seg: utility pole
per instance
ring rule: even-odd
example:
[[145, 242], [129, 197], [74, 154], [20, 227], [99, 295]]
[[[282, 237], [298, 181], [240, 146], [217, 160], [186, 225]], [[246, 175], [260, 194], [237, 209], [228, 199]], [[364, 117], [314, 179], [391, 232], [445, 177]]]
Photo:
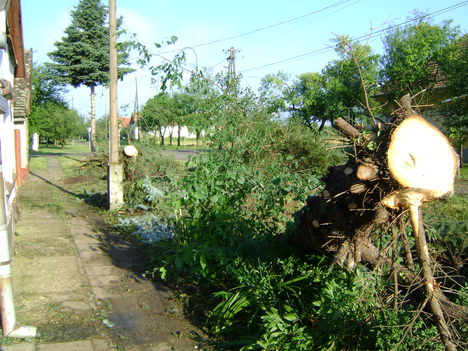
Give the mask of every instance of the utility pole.
[[229, 56], [227, 59], [229, 63], [228, 69], [228, 73], [230, 77], [231, 76], [235, 78], [236, 74], [235, 59], [235, 55], [237, 51], [233, 48], [235, 47], [231, 47], [229, 51]]
[[231, 47], [229, 50], [229, 55], [227, 59], [228, 63], [228, 84], [231, 90], [235, 93], [237, 92], [236, 86], [237, 87], [236, 66], [235, 62], [236, 58], [235, 56], [238, 51], [233, 48], [235, 47]]
[[109, 72], [110, 78], [109, 96], [110, 100], [109, 131], [109, 153], [108, 176], [108, 206], [109, 210], [114, 210], [120, 208], [123, 204], [123, 167], [120, 161], [119, 152], [119, 144], [117, 106], [117, 80], [118, 76], [117, 71], [117, 52], [116, 45], [117, 37], [116, 0], [109, 0], [109, 46], [110, 68]]
[[135, 77], [135, 87], [136, 85], [135, 96], [134, 112], [133, 121], [134, 125], [133, 128], [133, 137], [136, 141], [140, 139], [140, 130], [138, 120], [139, 122], [139, 110], [138, 91], [138, 86], [137, 77]]

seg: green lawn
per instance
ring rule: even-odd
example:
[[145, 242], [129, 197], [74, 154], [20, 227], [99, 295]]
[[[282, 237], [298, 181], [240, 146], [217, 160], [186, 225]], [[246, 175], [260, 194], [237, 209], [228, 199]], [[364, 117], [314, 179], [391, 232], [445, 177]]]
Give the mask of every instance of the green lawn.
[[468, 164], [464, 164], [463, 167], [460, 168], [459, 173], [458, 175], [457, 175], [459, 179], [463, 179], [468, 180]]
[[31, 158], [29, 165], [30, 171], [34, 172], [42, 170], [47, 170], [47, 159], [45, 158], [39, 157], [41, 158], [35, 157], [37, 158]]
[[32, 151], [30, 155], [39, 155], [55, 153], [85, 153], [90, 151], [89, 148], [88, 142], [84, 141], [77, 141], [73, 143], [69, 143], [62, 148], [61, 146], [52, 145], [46, 146], [45, 144], [41, 144], [38, 151]]
[[[189, 139], [181, 138], [181, 145], [177, 147], [177, 138], [172, 138], [172, 145], [170, 145], [170, 138], [165, 138], [165, 145], [160, 145], [161, 141], [159, 137], [153, 138], [146, 137], [139, 141], [133, 141], [134, 144], [137, 145], [140, 143], [149, 144], [154, 144], [155, 148], [158, 148], [162, 150], [175, 150], [206, 149], [208, 148], [207, 141], [202, 138], [197, 143], [196, 139]], [[127, 141], [122, 139], [121, 143], [121, 147], [127, 145]]]

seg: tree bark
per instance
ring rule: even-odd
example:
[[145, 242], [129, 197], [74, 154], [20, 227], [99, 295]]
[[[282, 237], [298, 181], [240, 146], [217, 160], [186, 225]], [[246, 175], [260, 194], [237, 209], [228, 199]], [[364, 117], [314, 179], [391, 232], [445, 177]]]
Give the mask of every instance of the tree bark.
[[437, 285], [431, 270], [431, 263], [424, 231], [423, 227], [422, 214], [419, 206], [411, 206], [410, 211], [411, 221], [415, 238], [416, 246], [418, 257], [422, 270], [424, 280], [423, 283], [426, 297], [429, 299], [429, 306], [434, 316], [435, 322], [446, 351], [455, 351], [456, 349], [455, 345], [452, 341], [452, 337], [439, 302], [434, 293], [434, 286]]

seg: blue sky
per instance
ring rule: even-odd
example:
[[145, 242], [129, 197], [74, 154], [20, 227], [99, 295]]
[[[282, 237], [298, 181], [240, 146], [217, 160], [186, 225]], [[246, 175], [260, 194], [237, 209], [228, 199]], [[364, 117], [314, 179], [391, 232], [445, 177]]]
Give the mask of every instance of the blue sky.
[[[264, 75], [281, 71], [288, 73], [293, 77], [305, 72], [319, 71], [330, 61], [337, 57], [329, 47], [335, 35], [348, 35], [355, 38], [384, 29], [393, 24], [401, 23], [414, 14], [414, 10], [427, 13], [437, 12], [433, 19], [434, 24], [450, 18], [466, 34], [468, 25], [468, 1], [458, 0], [395, 0], [391, 1], [375, 0], [305, 0], [274, 1], [270, 0], [238, 0], [234, 2], [209, 0], [175, 0], [171, 1], [129, 0], [117, 0], [118, 14], [124, 17], [125, 28], [138, 35], [140, 41], [167, 59], [171, 59], [175, 53], [161, 53], [192, 46], [186, 51], [188, 69], [193, 68], [197, 62], [200, 67], [208, 67], [214, 73], [227, 69], [226, 52], [231, 46], [237, 48], [236, 69], [244, 76], [244, 84], [255, 87]], [[22, 5], [25, 46], [34, 49], [34, 63], [48, 62], [47, 53], [54, 49], [54, 42], [61, 39], [65, 28], [70, 22], [70, 11], [78, 4], [78, 0], [23, 0]], [[157, 85], [151, 84], [151, 74], [146, 70], [139, 70], [119, 82], [119, 103], [121, 115], [129, 115], [133, 110], [137, 77], [140, 106], [159, 91]], [[89, 116], [89, 92], [87, 88], [70, 89], [67, 95], [70, 104], [85, 116]], [[108, 113], [108, 91], [104, 88], [97, 88], [97, 117]], [[163, 41], [173, 35], [179, 38], [176, 46], [157, 50], [153, 43]], [[382, 47], [381, 33], [368, 41], [376, 53], [381, 53]], [[162, 59], [155, 57], [153, 64], [158, 64]]]

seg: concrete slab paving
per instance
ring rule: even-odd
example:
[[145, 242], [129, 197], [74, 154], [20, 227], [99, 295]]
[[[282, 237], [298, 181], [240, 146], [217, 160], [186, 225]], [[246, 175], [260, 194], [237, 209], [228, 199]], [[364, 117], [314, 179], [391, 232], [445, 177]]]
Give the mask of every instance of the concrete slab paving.
[[76, 341], [65, 343], [43, 344], [38, 345], [37, 347], [37, 351], [93, 351], [94, 349], [93, 343], [89, 340], [84, 340], [82, 341]]
[[39, 257], [33, 258], [16, 257], [14, 260], [15, 278], [14, 276], [15, 289], [18, 293], [31, 294], [46, 294], [51, 292], [58, 293], [80, 290], [84, 282], [82, 277], [79, 272], [77, 264], [77, 260], [76, 256], [65, 256], [63, 257]]
[[22, 215], [16, 228], [15, 243], [17, 250], [13, 259], [13, 281], [18, 322], [37, 326], [41, 335], [31, 343], [18, 342], [12, 345], [0, 345], [0, 351], [138, 351], [193, 350], [196, 342], [185, 336], [195, 329], [183, 316], [183, 308], [170, 299], [174, 292], [143, 278], [135, 268], [141, 259], [137, 250], [117, 234], [109, 233], [104, 222], [95, 211], [81, 200], [77, 201], [70, 192], [65, 192], [62, 184], [63, 174], [56, 156], [49, 159], [49, 169], [39, 172], [40, 177], [31, 176], [20, 192], [20, 204], [23, 208]]
[[36, 349], [35, 344], [31, 343], [22, 343], [24, 344], [8, 345], [0, 345], [0, 351], [36, 351]]

